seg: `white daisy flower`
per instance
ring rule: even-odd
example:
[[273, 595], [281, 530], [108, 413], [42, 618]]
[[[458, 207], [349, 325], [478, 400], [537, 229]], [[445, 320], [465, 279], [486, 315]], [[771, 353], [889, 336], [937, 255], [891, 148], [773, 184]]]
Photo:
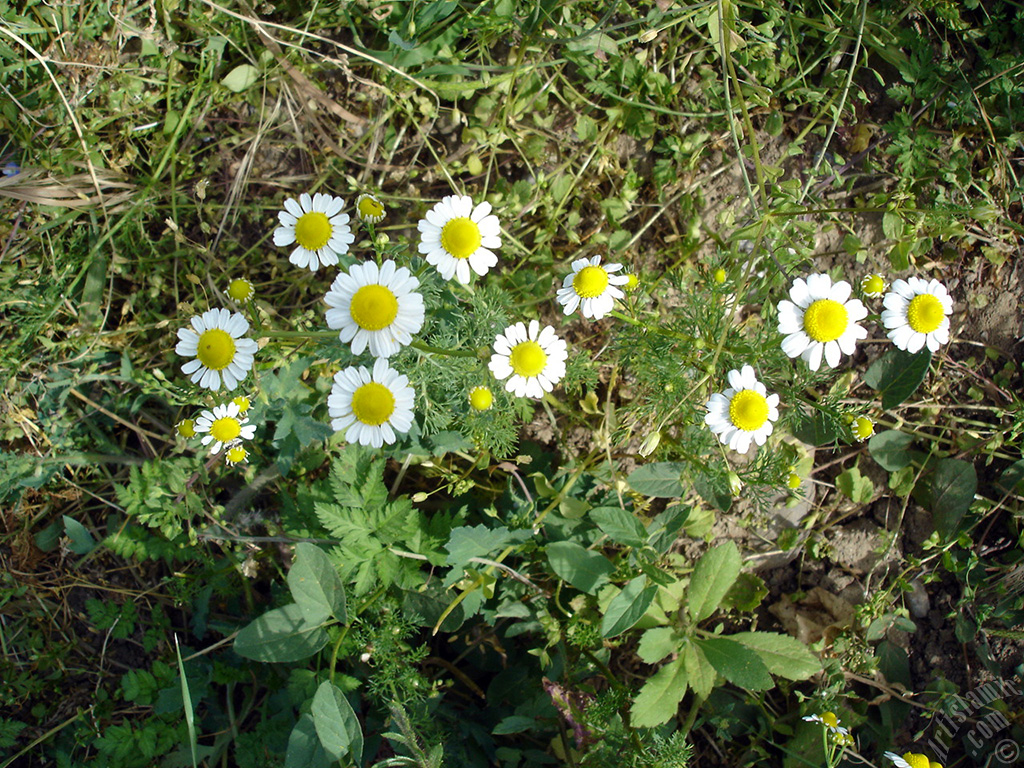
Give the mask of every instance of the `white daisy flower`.
[[247, 463], [248, 459], [248, 452], [239, 442], [227, 448], [225, 455], [226, 462], [230, 467], [241, 463]]
[[325, 297], [327, 305], [326, 320], [329, 328], [340, 331], [339, 338], [344, 343], [350, 343], [353, 355], [360, 355], [367, 347], [374, 357], [388, 358], [412, 341], [412, 336], [420, 331], [424, 322], [425, 310], [422, 296], [413, 290], [419, 286], [419, 282], [406, 267], [397, 268], [394, 260], [386, 260], [380, 268], [372, 261], [351, 267], [347, 273], [339, 274]]
[[883, 300], [884, 309], [881, 315], [881, 320], [888, 331], [887, 336], [898, 348], [915, 354], [926, 346], [934, 354], [942, 344], [949, 342], [949, 316], [953, 309], [953, 302], [946, 289], [939, 281], [912, 277], [907, 280], [896, 280]]
[[195, 430], [197, 434], [205, 434], [201, 441], [204, 446], [212, 443], [211, 454], [217, 454], [226, 446], [230, 447], [243, 440], [252, 440], [255, 434], [256, 426], [248, 423], [248, 419], [240, 413], [238, 406], [233, 401], [222, 405], [215, 406], [212, 411], [205, 409], [195, 421]]
[[408, 433], [413, 421], [413, 406], [415, 394], [406, 376], [389, 367], [387, 359], [377, 358], [370, 372], [364, 366], [346, 368], [335, 375], [331, 394], [327, 400], [332, 429], [345, 432], [347, 442], [380, 448], [383, 444], [395, 444], [398, 434]]
[[273, 238], [276, 246], [296, 245], [289, 258], [291, 263], [301, 268], [308, 268], [314, 272], [321, 266], [337, 265], [339, 256], [347, 253], [354, 237], [349, 226], [349, 215], [340, 213], [346, 202], [342, 198], [320, 193], [311, 196], [303, 192], [298, 202], [291, 198], [286, 199], [284, 203], [285, 210], [278, 213], [280, 225], [274, 232]]
[[942, 764], [930, 760], [925, 754], [906, 752], [902, 756], [890, 751], [886, 751], [883, 755], [895, 764], [896, 768], [942, 768]]
[[252, 283], [246, 278], [236, 278], [231, 281], [227, 290], [228, 295], [234, 300], [239, 302], [246, 301], [254, 296], [254, 288]]
[[762, 446], [773, 430], [773, 422], [779, 418], [779, 398], [777, 394], [768, 395], [765, 386], [757, 380], [754, 369], [748, 364], [740, 370], [731, 370], [728, 374], [729, 387], [722, 393], [713, 394], [706, 405], [708, 412], [705, 417], [705, 422], [722, 443], [738, 453], [747, 454], [752, 441]]
[[558, 337], [551, 326], [546, 326], [541, 330], [538, 320], [530, 320], [528, 328], [522, 321], [506, 328], [503, 334], [497, 335], [493, 347], [495, 351], [489, 363], [489, 368], [494, 376], [500, 380], [511, 377], [505, 385], [506, 390], [520, 397], [540, 398], [565, 376], [566, 369], [567, 349], [566, 342]]
[[815, 722], [824, 725], [831, 734], [849, 735], [849, 730], [839, 725], [838, 717], [834, 713], [829, 711], [819, 715], [804, 716], [802, 719], [805, 721]]
[[863, 277], [860, 284], [861, 291], [864, 296], [870, 298], [878, 298], [882, 297], [888, 285], [884, 277], [880, 274], [868, 274]]
[[425, 256], [427, 262], [436, 267], [445, 280], [451, 280], [454, 275], [460, 283], [467, 284], [470, 279], [470, 268], [481, 277], [497, 263], [497, 257], [492, 250], [501, 247], [500, 227], [497, 217], [491, 214], [491, 205], [484, 201], [474, 208], [471, 197], [454, 195], [445, 197], [417, 223], [422, 237], [417, 250]]
[[174, 349], [178, 355], [195, 358], [182, 366], [181, 371], [202, 388], [218, 390], [222, 383], [227, 390], [232, 390], [245, 378], [253, 363], [258, 346], [254, 340], [243, 338], [249, 329], [249, 324], [241, 314], [221, 308], [209, 310], [191, 319], [191, 328], [178, 329], [179, 341]]
[[856, 323], [867, 316], [867, 310], [859, 299], [849, 299], [853, 288], [845, 281], [833, 283], [827, 274], [814, 274], [805, 279], [797, 278], [790, 290], [791, 301], [782, 300], [778, 306], [778, 331], [786, 336], [781, 345], [784, 352], [791, 358], [802, 357], [815, 372], [820, 366], [823, 355], [828, 366], [834, 368], [839, 364], [841, 354], [853, 354], [857, 341], [867, 337], [867, 330]]
[[368, 193], [363, 193], [358, 196], [356, 203], [356, 211], [359, 219], [364, 222], [373, 224], [378, 223], [385, 218], [386, 211], [384, 205], [375, 195]]
[[601, 257], [597, 255], [589, 259], [583, 258], [571, 262], [572, 273], [565, 277], [561, 288], [557, 291], [556, 298], [563, 306], [564, 314], [569, 315], [580, 306], [584, 317], [597, 320], [602, 318], [612, 310], [615, 299], [624, 299], [624, 293], [616, 286], [625, 286], [629, 280], [629, 276], [612, 274], [621, 270], [623, 265], [615, 264], [600, 266]]

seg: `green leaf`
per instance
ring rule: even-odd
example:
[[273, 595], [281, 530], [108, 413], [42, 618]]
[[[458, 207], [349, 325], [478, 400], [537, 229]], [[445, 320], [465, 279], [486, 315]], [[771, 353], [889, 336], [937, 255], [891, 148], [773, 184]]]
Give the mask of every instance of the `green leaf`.
[[967, 461], [946, 458], [938, 461], [926, 489], [926, 506], [931, 510], [936, 531], [947, 541], [954, 538], [965, 515], [972, 504], [978, 483], [974, 465]]
[[729, 541], [706, 552], [699, 560], [691, 577], [689, 589], [688, 611], [692, 620], [697, 623], [707, 618], [717, 609], [725, 595], [740, 574], [741, 558], [735, 542]]
[[1024, 478], [1024, 460], [1018, 460], [1003, 471], [1000, 476], [996, 484], [998, 489], [1005, 493], [1011, 493]]
[[631, 512], [615, 507], [598, 507], [590, 511], [590, 517], [603, 533], [607, 535], [615, 542], [622, 545], [637, 548], [643, 547], [647, 540], [647, 534], [645, 528]]
[[641, 575], [631, 580], [610, 603], [602, 619], [601, 628], [602, 637], [607, 638], [616, 636], [627, 630], [636, 624], [648, 609], [657, 592], [657, 585], [647, 585], [647, 576]]
[[241, 630], [235, 639], [234, 650], [243, 657], [266, 662], [291, 662], [309, 658], [328, 643], [327, 633], [319, 626], [308, 624], [303, 617], [303, 612], [296, 603], [264, 613]]
[[736, 581], [724, 597], [721, 604], [725, 608], [734, 608], [746, 612], [750, 612], [756, 609], [769, 591], [763, 579], [752, 573], [741, 573]]
[[732, 495], [727, 476], [723, 475], [712, 476], [702, 472], [694, 472], [693, 481], [694, 488], [704, 501], [723, 512], [728, 511], [732, 504]]
[[344, 693], [329, 681], [324, 681], [317, 690], [312, 702], [311, 713], [317, 734], [323, 747], [333, 760], [339, 760], [346, 755], [351, 755], [353, 762], [357, 765], [361, 762], [363, 743], [362, 731], [358, 720]]
[[880, 358], [873, 363], [864, 374], [864, 381], [879, 392], [883, 408], [889, 410], [900, 404], [913, 394], [924, 379], [929, 369], [932, 353], [926, 348], [915, 355], [893, 347]]
[[874, 460], [884, 469], [890, 472], [897, 471], [907, 466], [913, 461], [908, 449], [914, 439], [913, 435], [908, 434], [894, 430], [888, 430], [877, 434], [871, 437], [868, 442], [869, 452]]
[[97, 543], [91, 534], [81, 523], [64, 514], [63, 519], [65, 533], [70, 540], [69, 549], [74, 553], [80, 555], [86, 555], [96, 548]]
[[329, 768], [332, 762], [331, 758], [324, 749], [316, 730], [312, 716], [303, 713], [292, 730], [288, 742], [284, 768]]
[[870, 478], [861, 475], [858, 467], [854, 466], [840, 473], [836, 479], [836, 485], [840, 492], [856, 503], [867, 503], [874, 495], [874, 487]]
[[715, 636], [704, 638], [699, 638], [695, 641], [713, 668], [727, 680], [741, 687], [756, 691], [770, 689], [774, 684], [766, 664], [755, 651], [728, 638]]
[[837, 442], [841, 435], [839, 426], [834, 419], [827, 414], [813, 408], [809, 413], [805, 412], [798, 412], [791, 427], [793, 435], [802, 442], [812, 445], [819, 446], [831, 445]]
[[681, 478], [685, 464], [678, 462], [659, 462], [642, 466], [635, 470], [628, 476], [627, 481], [633, 490], [647, 496], [663, 498], [672, 498], [681, 496], [683, 489]]
[[688, 683], [700, 699], [707, 699], [714, 687], [718, 674], [701, 649], [695, 645], [692, 640], [688, 640], [683, 649], [681, 656], [686, 671]]
[[638, 645], [637, 654], [646, 664], [654, 664], [660, 661], [670, 654], [677, 651], [680, 646], [680, 640], [675, 630], [671, 627], [655, 627], [644, 632]]
[[292, 595], [299, 607], [307, 624], [318, 625], [332, 617], [343, 624], [347, 624], [346, 599], [343, 585], [334, 566], [328, 556], [318, 547], [311, 543], [301, 542], [296, 547], [296, 558], [286, 578]]
[[821, 661], [800, 641], [788, 635], [766, 632], [744, 632], [730, 635], [729, 639], [734, 640], [755, 651], [771, 673], [795, 681], [807, 679], [822, 669]]
[[492, 735], [507, 735], [525, 732], [536, 727], [537, 723], [534, 718], [521, 715], [509, 715], [504, 718], [496, 725], [492, 731]]
[[614, 570], [613, 564], [600, 553], [589, 551], [575, 542], [563, 541], [548, 545], [546, 550], [549, 562], [556, 575], [577, 589], [588, 594], [595, 594], [599, 588], [608, 582], [608, 578]]
[[677, 659], [664, 666], [648, 679], [635, 699], [631, 709], [631, 726], [652, 728], [668, 722], [677, 712], [679, 703], [685, 694], [687, 687], [687, 674], [681, 659]]
[[245, 90], [258, 81], [259, 77], [259, 70], [253, 66], [248, 64], [244, 64], [235, 67], [221, 80], [221, 84], [233, 92], [239, 93]]

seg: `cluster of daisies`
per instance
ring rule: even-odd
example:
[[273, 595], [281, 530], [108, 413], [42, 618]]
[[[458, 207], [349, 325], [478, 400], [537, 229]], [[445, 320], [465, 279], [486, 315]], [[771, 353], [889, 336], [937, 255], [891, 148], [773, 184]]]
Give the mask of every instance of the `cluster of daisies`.
[[[336, 372], [327, 408], [333, 430], [344, 432], [346, 441], [374, 447], [393, 443], [412, 427], [415, 392], [407, 376], [391, 367], [389, 360], [418, 335], [424, 324], [425, 308], [418, 277], [391, 259], [354, 264], [337, 275], [325, 296], [325, 322], [356, 357], [367, 354], [373, 361]], [[468, 285], [474, 275], [481, 277], [499, 262], [495, 251], [501, 246], [500, 225], [488, 202], [474, 204], [470, 197], [454, 195], [443, 198], [418, 223], [420, 255], [445, 279]], [[190, 358], [181, 368], [201, 389], [232, 391], [246, 378], [253, 365], [257, 344], [246, 336], [250, 325], [240, 313], [221, 308], [208, 310], [178, 332], [177, 354]], [[343, 198], [319, 193], [286, 200], [273, 235], [275, 245], [290, 248], [289, 262], [312, 272], [337, 265], [355, 240]], [[487, 369], [516, 397], [542, 398], [565, 376], [568, 351], [553, 327], [534, 321], [515, 323], [496, 336]], [[556, 297], [567, 315], [579, 309], [586, 318], [601, 319], [610, 312], [630, 279], [619, 265], [601, 265], [601, 256], [575, 260]], [[242, 441], [251, 439], [255, 428], [246, 423], [245, 410], [231, 400], [178, 425], [178, 432], [187, 438], [201, 433], [203, 445], [213, 444], [213, 454], [225, 449], [230, 463], [246, 459]], [[363, 194], [356, 200], [356, 215], [370, 230], [385, 217], [385, 206], [373, 195]], [[483, 412], [493, 405], [493, 393], [483, 384], [467, 393], [470, 408]], [[227, 294], [240, 304], [252, 299], [252, 286], [244, 279], [232, 282]]]
[[[817, 371], [823, 362], [833, 368], [839, 365], [842, 355], [853, 355], [857, 342], [867, 337], [867, 331], [860, 323], [869, 313], [860, 299], [852, 298], [853, 289], [847, 281], [834, 282], [827, 274], [815, 274], [805, 278], [797, 278], [790, 289], [788, 299], [778, 304], [778, 332], [783, 335], [781, 346], [787, 357], [803, 359], [811, 370]], [[948, 341], [953, 301], [940, 281], [914, 278], [896, 280], [889, 291], [882, 275], [867, 275], [860, 285], [864, 298], [884, 298], [880, 318], [889, 339], [900, 349], [914, 354], [925, 348], [933, 352]], [[728, 388], [711, 396], [706, 405], [705, 423], [724, 445], [740, 453], [747, 453], [752, 444], [764, 445], [779, 415], [779, 395], [768, 393], [764, 384], [758, 381], [752, 365], [728, 372]], [[851, 425], [852, 432], [860, 441], [872, 435], [874, 425], [867, 417], [859, 416]]]
[[[826, 733], [835, 745], [842, 747], [852, 746], [854, 741], [849, 729], [841, 725], [837, 716], [834, 712], [828, 711], [820, 715], [813, 715], [802, 717], [804, 721], [814, 722], [822, 725]], [[944, 768], [940, 763], [930, 760], [926, 754], [907, 752], [901, 755], [887, 750], [883, 755], [897, 768]]]

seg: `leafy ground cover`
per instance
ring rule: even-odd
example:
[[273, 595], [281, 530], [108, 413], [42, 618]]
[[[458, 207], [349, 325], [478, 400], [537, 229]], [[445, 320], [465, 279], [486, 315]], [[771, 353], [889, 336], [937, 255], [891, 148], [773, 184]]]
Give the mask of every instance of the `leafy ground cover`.
[[0, 766], [361, 766], [1016, 765], [1024, 739], [1020, 367], [1023, 10], [1018, 2], [720, 1], [688, 4], [466, 2], [226, 4], [205, 0], [64, 4], [0, 2], [0, 283], [3, 299], [0, 507]]

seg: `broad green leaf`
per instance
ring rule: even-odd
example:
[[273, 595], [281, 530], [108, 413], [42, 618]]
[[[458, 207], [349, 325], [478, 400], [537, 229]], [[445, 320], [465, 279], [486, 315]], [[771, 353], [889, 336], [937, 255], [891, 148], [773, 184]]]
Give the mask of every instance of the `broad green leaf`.
[[285, 763], [285, 768], [329, 768], [332, 761], [330, 757], [324, 749], [317, 734], [313, 719], [309, 714], [303, 714], [293, 728], [288, 741]]
[[1011, 493], [1021, 481], [1024, 480], [1024, 460], [1018, 460], [1004, 470], [996, 484], [1000, 491], [1006, 493]]
[[770, 672], [790, 680], [804, 680], [819, 672], [822, 667], [820, 660], [800, 641], [788, 635], [766, 632], [744, 632], [730, 635], [729, 639], [734, 640], [755, 651]]
[[718, 673], [708, 660], [701, 649], [690, 640], [686, 644], [682, 652], [681, 657], [686, 670], [687, 680], [696, 695], [701, 699], [706, 699], [713, 689]]
[[770, 689], [774, 684], [766, 664], [755, 651], [733, 640], [723, 637], [696, 638], [695, 642], [713, 667], [727, 680], [741, 687], [756, 691]]
[[679, 703], [685, 694], [687, 687], [687, 674], [681, 659], [677, 659], [664, 666], [648, 679], [634, 701], [631, 710], [631, 726], [652, 728], [668, 722], [677, 712]]
[[234, 67], [221, 81], [223, 85], [233, 92], [238, 93], [244, 91], [255, 83], [259, 78], [259, 70], [253, 66], [248, 64], [245, 64]]
[[[678, 537], [678, 532], [687, 524], [694, 512], [690, 507], [672, 506], [665, 510], [652, 520], [646, 529], [650, 546], [663, 555], [674, 543]], [[709, 510], [708, 515], [712, 514]]]
[[307, 624], [314, 625], [320, 624], [332, 617], [343, 624], [347, 623], [346, 602], [344, 588], [336, 570], [328, 556], [314, 544], [303, 542], [296, 545], [296, 558], [286, 578], [292, 595], [300, 609]]
[[563, 541], [548, 545], [546, 550], [549, 562], [556, 575], [580, 591], [594, 595], [600, 587], [607, 582], [610, 575], [614, 570], [613, 564], [600, 553], [589, 551], [575, 542]]
[[615, 507], [598, 507], [590, 511], [590, 517], [603, 533], [607, 535], [615, 542], [622, 545], [637, 548], [643, 547], [647, 540], [647, 534], [645, 528], [631, 512]]
[[854, 466], [840, 473], [836, 479], [836, 485], [840, 492], [855, 503], [867, 503], [874, 495], [874, 487], [871, 480], [861, 474], [858, 467]]
[[746, 612], [754, 611], [769, 591], [763, 579], [755, 574], [745, 572], [740, 574], [736, 581], [722, 600], [722, 608], [734, 608]]
[[912, 458], [908, 449], [914, 439], [912, 435], [893, 430], [889, 430], [877, 434], [871, 437], [868, 442], [868, 449], [873, 459], [883, 468], [890, 472], [897, 471], [911, 464]]
[[335, 760], [339, 760], [346, 755], [350, 755], [357, 766], [361, 761], [363, 744], [362, 731], [358, 720], [344, 693], [329, 681], [324, 681], [317, 690], [312, 702], [311, 713], [317, 734], [326, 752]]
[[642, 466], [635, 470], [628, 476], [627, 481], [631, 488], [638, 493], [651, 497], [668, 498], [678, 497], [682, 494], [683, 488], [681, 477], [685, 464], [678, 462], [659, 462]]
[[646, 664], [654, 664], [660, 661], [670, 654], [677, 651], [680, 646], [680, 640], [674, 629], [670, 627], [655, 627], [644, 632], [638, 645], [637, 654]]
[[234, 650], [243, 657], [266, 662], [293, 662], [308, 658], [325, 646], [328, 641], [327, 633], [318, 625], [311, 625], [304, 620], [302, 611], [296, 603], [264, 613], [241, 630], [234, 641]]
[[688, 612], [694, 622], [702, 621], [711, 615], [719, 606], [723, 598], [739, 575], [741, 566], [741, 557], [734, 542], [729, 541], [706, 552], [699, 560], [691, 577], [689, 589]]
[[68, 548], [74, 553], [80, 555], [86, 555], [96, 548], [97, 542], [88, 530], [80, 523], [69, 516], [65, 515], [63, 516], [64, 530], [70, 541]]
[[611, 602], [602, 619], [601, 628], [602, 637], [607, 638], [616, 636], [635, 625], [648, 609], [657, 592], [657, 585], [647, 585], [647, 576], [641, 575], [631, 580]]
[[693, 477], [693, 484], [694, 488], [704, 501], [723, 512], [728, 511], [732, 504], [732, 495], [728, 478], [723, 475], [711, 476], [702, 472], [694, 472]]
[[792, 428], [792, 434], [801, 441], [810, 445], [821, 446], [836, 444], [842, 434], [839, 425], [826, 414], [813, 408], [810, 412], [799, 412], [795, 418]]
[[506, 735], [520, 733], [536, 728], [537, 722], [534, 718], [521, 715], [509, 715], [504, 718], [496, 725], [492, 731], [492, 735]]
[[445, 546], [449, 553], [446, 562], [450, 565], [462, 565], [475, 557], [484, 557], [500, 549], [512, 540], [509, 530], [504, 525], [492, 529], [482, 524], [472, 527], [460, 527], [452, 530], [449, 541]]
[[972, 504], [978, 483], [975, 467], [972, 463], [957, 459], [943, 459], [937, 462], [935, 470], [929, 479], [927, 490], [927, 505], [933, 515], [933, 522], [938, 533], [947, 541], [954, 538], [965, 514]]
[[914, 355], [893, 346], [880, 358], [873, 363], [864, 374], [864, 381], [879, 392], [883, 408], [889, 410], [902, 403], [913, 394], [924, 379], [929, 369], [932, 354], [926, 348]]

